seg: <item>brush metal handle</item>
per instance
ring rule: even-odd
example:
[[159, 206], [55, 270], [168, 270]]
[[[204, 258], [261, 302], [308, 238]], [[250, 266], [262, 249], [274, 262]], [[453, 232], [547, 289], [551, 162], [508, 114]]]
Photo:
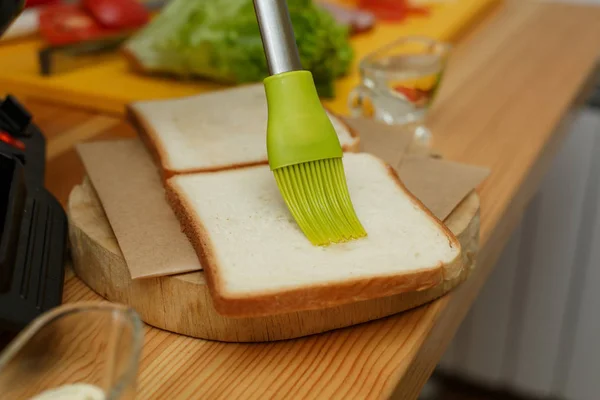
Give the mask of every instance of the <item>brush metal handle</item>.
[[291, 71], [302, 70], [302, 68], [289, 13], [286, 0], [253, 0], [255, 12], [257, 17], [264, 49], [270, 74], [273, 75]]

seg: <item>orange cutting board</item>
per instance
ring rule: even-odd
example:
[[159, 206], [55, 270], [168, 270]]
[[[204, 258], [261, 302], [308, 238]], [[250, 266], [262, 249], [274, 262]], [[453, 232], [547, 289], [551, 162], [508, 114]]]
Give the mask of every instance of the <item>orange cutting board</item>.
[[[10, 42], [0, 45], [0, 87], [2, 92], [42, 99], [66, 105], [89, 108], [104, 113], [123, 114], [125, 105], [133, 101], [187, 96], [224, 87], [217, 84], [201, 80], [182, 81], [171, 78], [145, 76], [131, 72], [125, 59], [117, 53], [96, 65], [89, 66], [49, 77], [44, 77], [39, 74], [37, 50], [43, 45], [39, 39], [33, 38], [16, 42]], [[375, 49], [401, 37], [412, 35], [424, 35], [452, 43], [472, 24], [483, 17], [485, 12], [500, 0], [446, 0], [428, 1], [420, 0], [418, 4], [430, 4], [431, 11], [428, 16], [411, 16], [400, 23], [390, 23], [378, 22], [373, 30], [353, 37], [352, 42], [355, 52], [355, 59], [349, 75], [336, 83], [336, 98], [326, 102], [332, 111], [346, 115], [346, 96], [359, 80], [357, 66], [361, 58]], [[341, 1], [337, 2], [348, 4], [350, 0]]]

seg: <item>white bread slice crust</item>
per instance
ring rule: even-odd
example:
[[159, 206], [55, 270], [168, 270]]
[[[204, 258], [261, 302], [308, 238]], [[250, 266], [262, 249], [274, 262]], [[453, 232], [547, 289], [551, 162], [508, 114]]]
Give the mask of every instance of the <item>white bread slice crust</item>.
[[[251, 84], [200, 95], [176, 99], [135, 102], [127, 106], [128, 119], [137, 129], [139, 135], [155, 158], [167, 177], [177, 174], [212, 171], [248, 166], [267, 164], [266, 138], [267, 116], [267, 105], [263, 84]], [[344, 151], [354, 152], [358, 151], [359, 141], [358, 135], [340, 118], [327, 111], [337, 133]]]
[[217, 172], [175, 176], [166, 181], [167, 197], [202, 263], [216, 310], [223, 315], [231, 317], [255, 317], [337, 306], [342, 304], [431, 288], [443, 282], [445, 272], [462, 268], [461, 247], [456, 237], [417, 200], [402, 184], [393, 170], [379, 159], [367, 153], [347, 154], [343, 157], [349, 188], [356, 211], [369, 235], [364, 239], [322, 247], [312, 246], [295, 224], [280, 195], [268, 165]]

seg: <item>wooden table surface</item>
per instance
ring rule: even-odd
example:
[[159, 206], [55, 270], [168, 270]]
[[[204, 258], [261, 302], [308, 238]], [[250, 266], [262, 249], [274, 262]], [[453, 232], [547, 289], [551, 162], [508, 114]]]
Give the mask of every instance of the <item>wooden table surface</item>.
[[[416, 398], [471, 305], [529, 200], [537, 189], [540, 179], [562, 139], [563, 126], [595, 76], [595, 64], [600, 51], [600, 8], [509, 0], [457, 46], [437, 103], [431, 113], [430, 126], [434, 132], [436, 149], [450, 159], [491, 168], [492, 173], [479, 190], [481, 201], [481, 249], [475, 274], [456, 291], [426, 306], [388, 318], [354, 327], [300, 339], [268, 344], [227, 344], [193, 339], [150, 328], [145, 330], [145, 343], [138, 381], [140, 399], [211, 398], [357, 398]], [[35, 119], [48, 136], [48, 155], [47, 186], [64, 204], [73, 185], [81, 181], [84, 172], [72, 146], [83, 140], [135, 136], [134, 130], [114, 118], [25, 99], [25, 103], [35, 115]], [[71, 274], [66, 281], [65, 301], [99, 299]]]

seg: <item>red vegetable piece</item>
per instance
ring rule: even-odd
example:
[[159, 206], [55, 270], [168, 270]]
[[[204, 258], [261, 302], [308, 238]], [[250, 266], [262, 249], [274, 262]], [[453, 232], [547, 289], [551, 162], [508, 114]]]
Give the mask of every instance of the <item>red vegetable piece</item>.
[[39, 17], [39, 27], [40, 33], [45, 40], [51, 44], [56, 45], [63, 45], [90, 39], [105, 35], [104, 31], [93, 18], [82, 9], [76, 5], [71, 5], [59, 4], [46, 7], [41, 10]]
[[382, 20], [399, 22], [411, 14], [425, 16], [429, 15], [430, 11], [429, 7], [414, 6], [410, 5], [410, 1], [406, 0], [359, 0], [359, 8], [368, 10], [375, 15], [377, 19]]
[[408, 8], [405, 0], [359, 0], [359, 7], [367, 10], [374, 14], [377, 19], [389, 21], [400, 21], [406, 18]]
[[393, 88], [395, 90], [403, 95], [411, 102], [416, 102], [420, 99], [421, 95], [420, 91], [417, 89], [404, 87], [402, 86], [397, 86]]
[[83, 0], [83, 4], [58, 4], [45, 7], [41, 9], [39, 17], [39, 28], [41, 36], [52, 45], [64, 45], [118, 35], [136, 28], [146, 23], [149, 19], [149, 14], [141, 4], [133, 0]]
[[133, 0], [83, 0], [81, 4], [84, 10], [88, 11], [98, 22], [103, 27], [111, 29], [128, 29], [140, 27], [147, 23], [150, 18], [149, 13], [139, 1]]

